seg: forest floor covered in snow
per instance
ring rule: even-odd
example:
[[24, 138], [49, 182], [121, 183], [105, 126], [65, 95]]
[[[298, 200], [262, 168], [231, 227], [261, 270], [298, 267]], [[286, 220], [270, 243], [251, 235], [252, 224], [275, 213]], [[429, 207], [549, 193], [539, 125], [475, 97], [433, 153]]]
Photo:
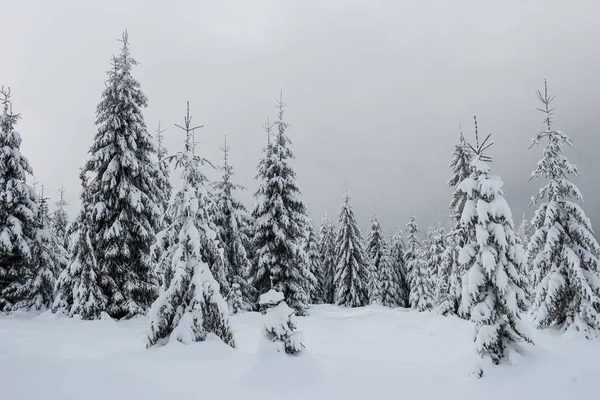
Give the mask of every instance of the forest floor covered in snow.
[[176, 342], [160, 347], [145, 349], [145, 333], [149, 322], [144, 318], [120, 322], [108, 320], [80, 321], [56, 316], [50, 313], [0, 316], [0, 394], [2, 399], [213, 399], [399, 399], [563, 399], [592, 398], [598, 394], [598, 380], [600, 376], [600, 340], [591, 341], [551, 331], [531, 331], [536, 345], [521, 345], [522, 358], [512, 365], [501, 365], [490, 370], [482, 380], [470, 376], [474, 363], [471, 323], [456, 318], [374, 306], [352, 309], [324, 305], [312, 307], [310, 316], [299, 319], [299, 327], [303, 332], [306, 351], [298, 357], [267, 353], [262, 332], [262, 314], [248, 313], [231, 317], [237, 348], [232, 350], [213, 336], [208, 341], [187, 346]]

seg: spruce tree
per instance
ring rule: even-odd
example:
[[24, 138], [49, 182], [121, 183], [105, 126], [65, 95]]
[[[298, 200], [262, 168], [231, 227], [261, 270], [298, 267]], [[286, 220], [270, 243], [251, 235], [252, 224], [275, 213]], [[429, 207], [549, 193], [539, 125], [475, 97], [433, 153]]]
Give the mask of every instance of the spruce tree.
[[[470, 165], [473, 155], [461, 131], [458, 143], [454, 146], [452, 159], [449, 165], [452, 175], [447, 185], [453, 189], [452, 198], [450, 204], [451, 229], [448, 236], [448, 245], [443, 256], [443, 275], [448, 274], [449, 278], [448, 285], [442, 284], [437, 294], [438, 298], [438, 310], [443, 314], [457, 314], [464, 318], [469, 318], [465, 310], [460, 309], [462, 290], [462, 283], [461, 279], [465, 272], [458, 261], [459, 253], [459, 249], [465, 245], [467, 237], [464, 227], [460, 222], [464, 206], [467, 200], [466, 194], [458, 189], [458, 185], [465, 179], [470, 176]], [[442, 298], [445, 305], [442, 308]]]
[[404, 260], [406, 268], [406, 275], [409, 291], [409, 299], [413, 285], [412, 281], [413, 273], [412, 268], [414, 264], [413, 261], [420, 255], [422, 244], [418, 237], [420, 232], [416, 220], [411, 210], [409, 221], [406, 225], [406, 245], [404, 251]]
[[170, 199], [172, 192], [172, 186], [170, 177], [171, 173], [170, 160], [167, 149], [164, 146], [164, 137], [163, 133], [167, 131], [162, 129], [159, 121], [156, 131], [155, 139], [157, 145], [156, 154], [158, 166], [155, 170], [156, 176], [156, 197], [157, 205], [160, 209], [163, 221], [163, 227], [170, 222], [164, 218]]
[[[453, 274], [453, 263], [458, 261], [457, 256], [455, 259], [456, 246], [452, 232], [449, 234], [444, 236], [444, 247], [437, 275], [437, 281], [435, 285], [434, 297], [435, 301], [435, 307], [437, 312], [442, 315], [448, 315], [456, 313], [457, 309], [454, 297], [451, 294], [451, 281]], [[458, 286], [458, 282], [454, 284]]]
[[152, 305], [150, 312], [150, 329], [147, 341], [148, 347], [173, 339], [186, 344], [205, 340], [208, 333], [214, 333], [227, 344], [234, 346], [233, 336], [229, 328], [227, 303], [221, 295], [219, 285], [212, 275], [208, 255], [213, 252], [213, 245], [217, 237], [213, 224], [215, 205], [213, 201], [208, 195], [206, 178], [201, 169], [204, 164], [204, 159], [195, 154], [195, 145], [188, 106], [184, 128], [186, 135], [184, 150], [176, 156], [176, 165], [182, 168], [182, 187], [175, 191], [167, 211], [171, 223], [159, 235], [167, 236], [169, 245], [164, 255], [169, 261], [171, 278], [165, 290]]
[[569, 179], [569, 175], [578, 176], [579, 172], [576, 166], [569, 161], [563, 152], [564, 144], [572, 146], [573, 142], [568, 135], [553, 128], [552, 123], [553, 109], [551, 103], [555, 97], [548, 97], [547, 84], [543, 93], [538, 91], [538, 97], [543, 105], [542, 111], [545, 115], [545, 130], [536, 135], [531, 146], [539, 144], [547, 140], [543, 155], [532, 174], [532, 178], [544, 178], [547, 182], [532, 199], [532, 203], [540, 203], [531, 222], [535, 230], [528, 247], [527, 256], [531, 270], [535, 287], [535, 295], [532, 307], [532, 315], [539, 328], [558, 327], [564, 330], [570, 329], [580, 332], [589, 339], [596, 337], [600, 332], [600, 246], [595, 238], [590, 221], [581, 207], [573, 201], [583, 201], [580, 191]]
[[69, 230], [70, 238], [69, 263], [59, 276], [56, 285], [56, 293], [52, 308], [53, 312], [66, 315], [71, 317], [78, 316], [82, 319], [87, 320], [99, 319], [102, 313], [107, 307], [108, 299], [101, 287], [102, 271], [97, 261], [96, 254], [92, 239], [92, 224], [94, 209], [93, 205], [89, 200], [87, 188], [87, 179], [83, 170], [79, 173], [82, 184], [81, 199], [82, 206], [79, 213]]
[[402, 235], [402, 229], [398, 227], [397, 232], [391, 236], [389, 254], [388, 252], [389, 264], [393, 272], [394, 280], [387, 283], [383, 280], [383, 304], [393, 307], [393, 300], [389, 301], [385, 299], [390, 298], [395, 300], [396, 307], [409, 307], [409, 288], [407, 278], [404, 253], [405, 253]]
[[445, 247], [445, 229], [441, 226], [441, 222], [439, 222], [437, 227], [431, 227], [428, 233], [429, 238], [427, 246], [425, 249], [426, 253], [426, 259], [429, 269], [429, 275], [430, 289], [432, 293], [432, 297], [435, 305], [437, 300], [435, 296], [436, 289], [439, 279], [439, 270], [444, 267], [442, 265]]
[[26, 183], [27, 176], [33, 173], [27, 159], [20, 153], [21, 137], [15, 130], [15, 126], [20, 116], [12, 112], [11, 91], [3, 87], [0, 91], [1, 101], [3, 108], [0, 117], [0, 266], [0, 310], [8, 311], [21, 300], [25, 300], [23, 286], [32, 275], [33, 271], [33, 260], [32, 247], [35, 241], [38, 229], [37, 222], [38, 208], [34, 189]]
[[333, 304], [334, 302], [335, 291], [334, 282], [336, 264], [335, 261], [335, 228], [331, 220], [326, 213], [322, 220], [319, 232], [319, 244], [322, 273], [322, 282], [324, 302], [328, 304]]
[[309, 301], [308, 291], [310, 276], [308, 261], [303, 245], [309, 221], [306, 214], [306, 207], [299, 197], [300, 191], [296, 183], [296, 175], [289, 162], [294, 158], [287, 132], [288, 124], [283, 118], [285, 104], [280, 100], [278, 105], [279, 109], [276, 133], [267, 146], [264, 159], [259, 162], [257, 178], [261, 181], [256, 194], [256, 201], [252, 214], [255, 220], [255, 233], [253, 238], [254, 256], [251, 275], [253, 283], [258, 292], [263, 294], [272, 289], [283, 293], [287, 303], [299, 315], [304, 315]]
[[334, 279], [335, 295], [335, 304], [350, 307], [358, 307], [368, 305], [369, 303], [368, 281], [369, 275], [369, 264], [368, 255], [364, 249], [365, 245], [350, 204], [350, 197], [346, 189], [343, 204], [340, 211], [338, 220], [339, 224], [336, 240], [336, 271]]
[[528, 245], [530, 240], [531, 230], [532, 226], [529, 220], [526, 219], [525, 214], [524, 212], [523, 214], [522, 221], [517, 230], [518, 236], [524, 248], [527, 248]]
[[424, 248], [418, 248], [408, 265], [409, 269], [411, 272], [411, 285], [409, 298], [411, 308], [421, 311], [431, 310], [433, 306], [433, 297], [430, 273], [431, 273], [431, 269], [427, 261], [427, 254]]
[[114, 318], [130, 317], [144, 313], [156, 296], [156, 287], [151, 268], [150, 248], [155, 240], [155, 233], [160, 224], [160, 207], [156, 196], [158, 192], [156, 178], [158, 174], [155, 158], [156, 149], [152, 137], [147, 131], [141, 109], [147, 106], [147, 99], [137, 81], [131, 75], [132, 69], [137, 63], [130, 55], [128, 37], [124, 32], [120, 55], [114, 58], [113, 69], [108, 72], [108, 80], [97, 110], [97, 132], [89, 152], [91, 156], [84, 166], [84, 170], [91, 178], [87, 187], [89, 201], [93, 204], [92, 223], [90, 237], [95, 253], [96, 261], [102, 272], [101, 286], [104, 294], [108, 297], [107, 312]]
[[376, 213], [374, 213], [370, 221], [370, 225], [366, 243], [366, 251], [369, 257], [368, 286], [369, 296], [369, 300], [371, 304], [375, 303], [380, 304], [382, 300], [381, 274], [382, 269], [386, 268], [387, 259], [386, 255], [387, 251], [387, 244], [384, 237], [381, 226], [378, 220]]
[[258, 299], [256, 291], [247, 281], [251, 266], [247, 251], [250, 245], [250, 239], [247, 235], [248, 227], [251, 223], [251, 219], [245, 207], [234, 195], [234, 191], [246, 189], [242, 186], [233, 183], [232, 178], [234, 176], [233, 167], [228, 160], [228, 154], [230, 150], [225, 139], [225, 144], [221, 149], [224, 155], [221, 180], [213, 183], [214, 193], [218, 211], [215, 222], [217, 234], [224, 250], [223, 256], [225, 275], [229, 286], [237, 285], [236, 290], [240, 290], [241, 298], [237, 299], [237, 294], [227, 298], [240, 304], [235, 305], [229, 303], [231, 310], [252, 311]]
[[12, 310], [30, 310], [43, 311], [51, 308], [54, 300], [54, 292], [56, 280], [67, 264], [67, 253], [60, 240], [51, 229], [47, 199], [44, 195], [44, 189], [42, 185], [41, 195], [37, 200], [39, 210], [36, 223], [37, 227], [35, 239], [31, 246], [31, 272], [17, 293], [20, 300], [12, 306]]
[[53, 233], [59, 240], [64, 249], [68, 251], [69, 245], [69, 236], [68, 232], [69, 228], [69, 218], [68, 214], [65, 209], [68, 204], [64, 197], [65, 189], [61, 186], [59, 190], [60, 196], [59, 200], [55, 204], [56, 209], [52, 214], [50, 219], [51, 227]]
[[310, 287], [309, 295], [311, 304], [320, 304], [325, 303], [324, 280], [325, 280], [323, 268], [321, 261], [321, 253], [319, 247], [319, 242], [312, 223], [310, 223], [307, 230], [308, 234], [305, 244], [305, 252], [308, 259], [310, 275], [307, 281], [309, 283]]
[[459, 184], [458, 189], [467, 194], [467, 201], [464, 206], [461, 222], [467, 233], [467, 242], [460, 250], [459, 261], [466, 272], [463, 278], [463, 306], [476, 326], [475, 345], [480, 361], [476, 372], [479, 377], [484, 373], [484, 363], [490, 362], [497, 364], [514, 350], [514, 343], [521, 340], [529, 341], [520, 318], [525, 305], [525, 294], [522, 288], [524, 278], [519, 273], [524, 262], [524, 255], [515, 232], [510, 209], [503, 195], [502, 189], [503, 183], [500, 177], [491, 175], [488, 163], [491, 159], [482, 153], [490, 147], [489, 134], [480, 145], [475, 120], [476, 145], [473, 149], [475, 156], [470, 165], [471, 175]]

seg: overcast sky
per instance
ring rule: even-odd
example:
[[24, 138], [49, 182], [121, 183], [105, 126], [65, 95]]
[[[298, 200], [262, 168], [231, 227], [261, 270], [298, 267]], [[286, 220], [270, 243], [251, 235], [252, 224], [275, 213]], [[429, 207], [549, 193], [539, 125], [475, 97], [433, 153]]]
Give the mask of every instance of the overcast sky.
[[491, 133], [496, 144], [488, 151], [494, 160], [492, 172], [503, 177], [507, 198], [518, 224], [524, 211], [530, 217], [529, 199], [543, 182], [527, 181], [543, 148], [526, 149], [543, 120], [535, 94], [547, 77], [551, 94], [556, 95], [555, 127], [569, 133], [576, 146], [566, 152], [582, 174], [575, 180], [586, 200], [584, 208], [599, 232], [600, 228], [600, 126], [598, 122], [600, 106], [600, 2], [595, 0], [411, 1], [158, 1], [6, 1], [2, 3], [0, 83], [13, 89], [14, 110], [23, 116], [17, 127], [23, 138], [23, 150], [47, 194], [55, 198], [64, 182], [72, 215], [77, 210], [79, 191], [78, 171], [85, 161], [96, 130], [94, 120], [112, 54], [119, 52], [121, 31], [128, 28], [132, 54], [141, 64], [132, 71], [150, 100], [144, 116], [151, 131], [161, 119], [170, 153], [181, 149], [183, 134], [172, 125], [181, 122], [189, 99], [194, 122], [206, 126], [196, 135], [202, 142], [198, 150], [211, 160], [221, 162], [219, 147], [227, 133], [238, 181], [250, 189], [241, 197], [250, 207], [257, 182], [253, 179], [266, 137], [261, 127], [267, 117], [276, 118], [275, 103], [282, 88], [296, 159], [294, 163], [303, 195], [317, 226], [325, 210], [337, 216], [346, 180], [357, 217], [364, 230], [375, 208], [386, 232], [405, 224], [412, 208], [423, 228], [446, 215], [452, 189], [444, 186], [451, 175], [447, 167], [460, 125], [469, 140], [473, 139], [473, 114], [477, 115], [481, 133]]

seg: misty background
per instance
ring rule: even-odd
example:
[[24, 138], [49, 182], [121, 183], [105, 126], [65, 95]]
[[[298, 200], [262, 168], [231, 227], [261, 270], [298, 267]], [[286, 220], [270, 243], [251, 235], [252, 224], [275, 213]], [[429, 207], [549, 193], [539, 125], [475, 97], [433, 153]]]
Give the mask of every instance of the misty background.
[[[452, 189], [445, 185], [451, 174], [447, 167], [461, 124], [467, 140], [473, 141], [473, 115], [477, 115], [481, 135], [491, 133], [496, 144], [487, 153], [493, 157], [492, 173], [502, 176], [506, 195], [517, 225], [524, 211], [530, 219], [535, 207], [526, 207], [543, 182], [527, 180], [542, 152], [543, 145], [527, 150], [533, 136], [544, 127], [536, 94], [546, 77], [551, 95], [556, 95], [555, 128], [567, 132], [576, 144], [565, 153], [579, 168], [582, 177], [573, 179], [587, 200], [583, 207], [598, 232], [600, 228], [599, 148], [600, 66], [600, 1], [505, 0], [501, 1], [339, 1], [124, 1], [3, 1], [0, 7], [2, 14], [0, 84], [12, 87], [14, 110], [23, 116], [16, 127], [23, 139], [22, 150], [53, 203], [64, 183], [71, 219], [78, 210], [80, 186], [78, 175], [96, 131], [94, 121], [112, 55], [119, 53], [121, 32], [128, 29], [132, 57], [141, 63], [132, 71], [150, 102], [144, 113], [149, 132], [161, 121], [170, 154], [182, 149], [184, 134], [173, 125], [183, 122], [186, 101], [190, 101], [193, 124], [205, 126], [196, 133], [199, 154], [220, 165], [223, 154], [218, 150], [226, 133], [238, 182], [249, 189], [239, 195], [250, 209], [258, 183], [253, 178], [267, 138], [262, 128], [267, 117], [274, 121], [279, 91], [283, 90], [299, 185], [316, 226], [326, 210], [337, 219], [346, 180], [360, 226], [365, 229], [375, 208], [386, 233], [406, 223], [412, 208], [422, 229], [447, 216]], [[210, 179], [218, 178], [218, 173], [208, 172]]]

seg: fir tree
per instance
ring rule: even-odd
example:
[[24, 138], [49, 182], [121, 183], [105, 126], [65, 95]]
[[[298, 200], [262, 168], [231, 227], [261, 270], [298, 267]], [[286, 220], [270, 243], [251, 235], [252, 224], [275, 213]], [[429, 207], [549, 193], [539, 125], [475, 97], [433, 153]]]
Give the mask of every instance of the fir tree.
[[256, 201], [252, 214], [256, 222], [253, 243], [255, 251], [251, 275], [253, 284], [258, 291], [263, 294], [272, 289], [282, 292], [289, 306], [293, 308], [298, 315], [303, 315], [308, 306], [309, 296], [308, 290], [310, 275], [308, 261], [303, 246], [309, 221], [306, 215], [306, 208], [303, 202], [299, 199], [300, 191], [296, 183], [296, 175], [289, 162], [294, 158], [287, 133], [288, 125], [283, 118], [284, 103], [280, 100], [276, 134], [265, 150], [265, 157], [259, 164], [257, 177], [261, 182], [256, 194]]
[[[458, 261], [458, 257], [455, 257], [456, 247], [452, 233], [443, 236], [444, 244], [444, 248], [438, 270], [434, 295], [436, 310], [439, 314], [444, 315], [454, 314], [457, 311], [456, 300], [451, 294], [451, 281], [453, 274], [453, 263]], [[458, 282], [455, 283], [458, 289]]]
[[321, 260], [321, 253], [319, 247], [319, 243], [312, 223], [310, 223], [307, 230], [308, 234], [305, 244], [305, 252], [308, 258], [309, 267], [310, 273], [309, 278], [307, 281], [310, 286], [310, 304], [321, 304], [325, 302], [324, 282], [325, 280], [323, 268]]
[[365, 245], [350, 204], [350, 197], [346, 189], [344, 198], [344, 202], [341, 208], [338, 221], [339, 225], [336, 241], [336, 271], [334, 280], [335, 294], [335, 304], [344, 306], [355, 307], [365, 306], [369, 304], [368, 280], [369, 268], [369, 263], [368, 256], [364, 249]]
[[225, 139], [225, 144], [221, 149], [224, 154], [224, 162], [221, 168], [222, 174], [221, 180], [213, 184], [215, 191], [215, 200], [218, 211], [215, 222], [218, 236], [224, 250], [223, 258], [226, 278], [229, 286], [237, 285], [241, 295], [241, 299], [237, 299], [237, 294], [227, 297], [240, 304], [235, 305], [229, 302], [231, 310], [252, 311], [257, 301], [257, 294], [255, 289], [249, 284], [247, 280], [251, 265], [247, 250], [250, 245], [250, 239], [247, 235], [248, 227], [251, 223], [251, 219], [245, 207], [234, 195], [234, 190], [244, 190], [245, 188], [232, 182], [232, 177], [234, 176], [233, 167], [228, 160], [228, 154], [230, 150]]
[[81, 200], [82, 206], [78, 216], [70, 228], [70, 246], [69, 250], [70, 260], [67, 266], [60, 275], [56, 284], [56, 293], [52, 308], [53, 312], [67, 315], [71, 317], [78, 316], [85, 320], [99, 319], [101, 314], [106, 308], [109, 300], [100, 287], [101, 271], [96, 258], [96, 252], [93, 246], [92, 235], [93, 204], [89, 201], [87, 187], [87, 178], [82, 170], [80, 177], [82, 183]]
[[[157, 156], [158, 166], [155, 170], [156, 176], [156, 187], [157, 191], [156, 196], [157, 200], [157, 204], [160, 208], [163, 219], [167, 209], [172, 192], [172, 188], [170, 176], [171, 175], [170, 160], [167, 150], [164, 146], [164, 137], [163, 133], [167, 131], [162, 129], [159, 121], [155, 137], [157, 145], [156, 156]], [[163, 227], [170, 222], [166, 220], [164, 220]]]
[[[448, 185], [453, 189], [452, 199], [450, 203], [451, 225], [451, 229], [449, 233], [448, 245], [443, 256], [443, 274], [449, 274], [449, 277], [446, 294], [446, 285], [442, 284], [439, 288], [438, 297], [438, 310], [443, 314], [457, 314], [464, 318], [469, 318], [466, 310], [460, 309], [462, 290], [462, 284], [461, 279], [465, 272], [458, 261], [459, 253], [459, 249], [465, 245], [467, 239], [464, 227], [460, 222], [464, 206], [467, 200], [466, 194], [457, 188], [462, 181], [470, 176], [470, 165], [473, 155], [461, 132], [458, 143], [454, 147], [452, 160], [449, 165], [452, 175], [451, 179], [448, 181]], [[442, 307], [442, 300], [444, 304]]]
[[204, 164], [204, 160], [195, 154], [195, 146], [188, 103], [184, 129], [186, 133], [185, 148], [176, 158], [176, 165], [182, 167], [182, 176], [183, 186], [173, 194], [167, 213], [171, 222], [159, 235], [168, 237], [166, 243], [170, 244], [164, 255], [169, 261], [171, 278], [165, 290], [152, 305], [150, 313], [150, 329], [147, 342], [149, 346], [172, 339], [188, 344], [192, 342], [204, 341], [208, 333], [214, 333], [227, 344], [234, 346], [233, 337], [229, 327], [227, 302], [221, 297], [219, 285], [212, 275], [208, 255], [214, 251], [212, 247], [217, 237], [213, 224], [215, 205], [208, 195], [206, 178], [200, 168]]
[[387, 260], [386, 256], [387, 250], [387, 244], [383, 235], [382, 229], [376, 214], [374, 213], [370, 221], [370, 225], [366, 243], [366, 251], [369, 257], [368, 286], [370, 304], [376, 303], [379, 304], [382, 300], [382, 281], [382, 277], [380, 275], [383, 269], [388, 267], [383, 264], [387, 264]]
[[43, 185], [41, 195], [38, 199], [38, 211], [36, 235], [31, 247], [31, 272], [16, 295], [21, 299], [11, 309], [16, 310], [32, 310], [43, 311], [51, 308], [53, 303], [56, 280], [67, 264], [67, 253], [59, 239], [51, 229], [47, 199], [44, 195]]
[[411, 272], [411, 285], [409, 298], [411, 308], [421, 311], [431, 310], [433, 306], [433, 295], [430, 275], [431, 269], [427, 262], [427, 255], [425, 250], [421, 248], [415, 252], [413, 258], [408, 262], [408, 267]]
[[552, 125], [553, 110], [551, 103], [555, 97], [548, 97], [547, 84], [544, 93], [538, 92], [538, 97], [544, 106], [541, 110], [545, 115], [545, 130], [537, 134], [533, 141], [532, 146], [547, 140], [543, 155], [532, 174], [532, 178], [545, 178], [547, 182], [532, 199], [532, 203], [540, 204], [531, 222], [535, 230], [528, 247], [527, 255], [535, 286], [535, 296], [531, 312], [539, 328], [559, 327], [564, 330], [571, 329], [580, 332], [587, 338], [595, 338], [600, 332], [600, 247], [594, 236], [590, 220], [586, 216], [582, 208], [571, 199], [583, 201], [580, 191], [569, 179], [569, 175], [579, 176], [579, 170], [564, 156], [563, 149], [565, 144], [570, 146], [574, 143], [565, 133], [555, 130]]
[[113, 69], [108, 72], [108, 80], [97, 110], [97, 132], [90, 151], [91, 156], [84, 167], [84, 172], [89, 174], [91, 178], [87, 187], [89, 200], [93, 204], [92, 223], [90, 236], [98, 265], [102, 271], [101, 287], [108, 297], [107, 312], [114, 318], [129, 317], [144, 313], [155, 298], [156, 288], [151, 267], [150, 247], [155, 240], [155, 231], [160, 225], [160, 208], [156, 196], [158, 192], [156, 181], [158, 165], [154, 160], [156, 150], [152, 137], [147, 131], [141, 110], [148, 105], [139, 83], [131, 76], [131, 69], [138, 63], [130, 56], [128, 38], [126, 32], [122, 39], [122, 47], [120, 55], [114, 58]]
[[432, 227], [428, 233], [429, 240], [427, 240], [427, 247], [425, 248], [426, 256], [426, 261], [428, 265], [429, 272], [428, 276], [429, 276], [430, 289], [432, 294], [432, 298], [435, 304], [437, 300], [435, 295], [437, 284], [439, 280], [439, 272], [442, 267], [442, 265], [445, 247], [445, 229], [441, 226], [441, 222], [439, 222], [438, 227]]
[[397, 231], [391, 238], [390, 243], [390, 247], [388, 255], [388, 262], [391, 268], [393, 274], [394, 280], [390, 281], [387, 284], [384, 278], [383, 283], [383, 304], [392, 307], [409, 307], [409, 288], [407, 278], [405, 260], [404, 255], [405, 251], [401, 227]]
[[[467, 242], [460, 250], [459, 261], [466, 272], [463, 278], [463, 293], [462, 300], [464, 309], [468, 311], [471, 320], [477, 327], [475, 339], [476, 350], [481, 362], [491, 362], [496, 365], [514, 349], [514, 343], [521, 340], [529, 341], [519, 315], [525, 305], [525, 295], [522, 289], [523, 278], [519, 273], [524, 261], [524, 255], [515, 233], [510, 209], [503, 195], [502, 189], [503, 183], [499, 177], [490, 175], [489, 157], [483, 155], [483, 151], [493, 144], [488, 142], [489, 134], [480, 145], [477, 133], [477, 125], [475, 120], [476, 146], [473, 150], [476, 155], [470, 165], [471, 173], [457, 188], [467, 195], [467, 201], [464, 206], [461, 222], [467, 232]], [[476, 373], [482, 377], [484, 367], [480, 362]]]
[[259, 304], [265, 315], [265, 337], [276, 345], [276, 351], [280, 352], [284, 352], [289, 355], [295, 355], [300, 352], [304, 347], [301, 342], [302, 338], [302, 334], [297, 329], [296, 319], [294, 310], [289, 307], [284, 300], [283, 294], [272, 289], [260, 297]]
[[56, 209], [52, 214], [50, 219], [51, 227], [53, 233], [58, 239], [64, 249], [68, 251], [69, 245], [69, 236], [68, 232], [69, 226], [69, 217], [65, 209], [68, 204], [64, 198], [65, 188], [61, 186], [59, 190], [60, 196], [59, 200], [55, 204]]
[[36, 223], [38, 211], [35, 192], [31, 186], [26, 183], [27, 175], [33, 174], [27, 159], [20, 153], [21, 137], [14, 127], [20, 117], [17, 113], [13, 115], [10, 89], [1, 88], [0, 93], [3, 109], [0, 118], [0, 310], [10, 310], [16, 302], [25, 300], [23, 286], [32, 276], [33, 270], [33, 260], [32, 247], [36, 239], [38, 227]]
[[324, 299], [325, 304], [334, 304], [335, 289], [334, 284], [335, 270], [336, 266], [335, 261], [335, 227], [326, 213], [322, 220], [319, 232], [319, 244], [322, 273], [322, 283]]
[[418, 237], [420, 232], [415, 218], [411, 211], [409, 222], [406, 225], [406, 244], [404, 254], [404, 260], [406, 268], [406, 275], [409, 291], [409, 299], [413, 286], [412, 278], [413, 274], [412, 268], [414, 264], [413, 262], [420, 253], [422, 245]]
[[531, 233], [530, 233], [532, 226], [529, 220], [526, 219], [525, 214], [524, 212], [523, 215], [522, 221], [517, 230], [518, 236], [524, 248], [527, 248], [528, 244], [529, 244], [530, 238]]

